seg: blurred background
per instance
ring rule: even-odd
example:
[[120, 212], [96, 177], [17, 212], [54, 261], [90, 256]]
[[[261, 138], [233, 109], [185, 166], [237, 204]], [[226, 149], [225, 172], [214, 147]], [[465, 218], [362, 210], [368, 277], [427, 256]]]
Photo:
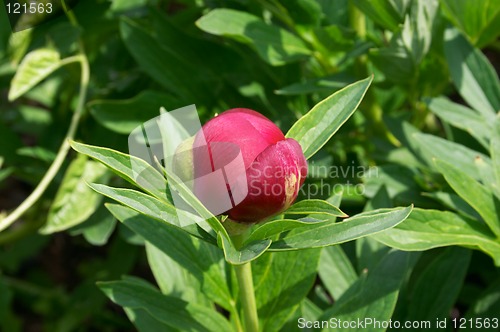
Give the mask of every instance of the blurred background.
[[[476, 217], [433, 168], [425, 149], [433, 146], [430, 140], [412, 141], [416, 131], [437, 136], [486, 155], [493, 120], [500, 107], [498, 87], [500, 12], [500, 1], [414, 0], [226, 0], [93, 0], [69, 1], [66, 14], [62, 5], [54, 3], [54, 14], [8, 15], [14, 2], [5, 0], [0, 10], [0, 212], [0, 221], [30, 196], [61, 152], [66, 137], [127, 152], [127, 135], [138, 125], [158, 115], [160, 106], [170, 110], [195, 103], [203, 122], [225, 110], [237, 107], [251, 108], [274, 120], [285, 133], [300, 116], [326, 97], [353, 82], [374, 75], [374, 81], [358, 110], [311, 161], [306, 198], [326, 198], [343, 189], [342, 209], [350, 215], [363, 211], [382, 187], [389, 204], [463, 212]], [[0, 233], [0, 330], [5, 331], [135, 331], [120, 307], [111, 304], [95, 285], [95, 281], [116, 279], [123, 274], [133, 274], [154, 281], [143, 247], [143, 240], [115, 221], [103, 205], [105, 200], [86, 186], [85, 182], [124, 183], [100, 165], [69, 150], [41, 195], [15, 222], [9, 222]], [[498, 296], [499, 272], [487, 255], [477, 251], [459, 274], [455, 310], [467, 312], [483, 290], [495, 283]], [[83, 55], [91, 68], [88, 81], [82, 80], [80, 63], [70, 60]], [[346, 254], [355, 261], [355, 244], [345, 245]], [[316, 287], [309, 297], [322, 297]]]

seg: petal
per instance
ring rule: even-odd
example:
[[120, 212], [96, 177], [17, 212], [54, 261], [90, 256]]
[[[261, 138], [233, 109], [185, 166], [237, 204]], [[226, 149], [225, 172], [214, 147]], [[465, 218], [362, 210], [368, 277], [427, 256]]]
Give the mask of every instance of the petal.
[[229, 217], [235, 221], [248, 222], [253, 222], [260, 221], [281, 212], [289, 207], [297, 197], [300, 186], [303, 184], [307, 175], [307, 164], [301, 148], [298, 142], [293, 139], [286, 139], [270, 146], [261, 153], [247, 170], [246, 179], [240, 177], [240, 182], [231, 188], [233, 196], [238, 196], [240, 190], [243, 191], [247, 189], [248, 193], [242, 202], [228, 212]]
[[[212, 164], [215, 169], [222, 167], [234, 158], [225, 156], [234, 154], [234, 149], [239, 147], [246, 168], [248, 168], [259, 154], [270, 145], [286, 138], [278, 127], [272, 122], [257, 112], [247, 109], [233, 109], [223, 113], [207, 122], [196, 136], [194, 147], [199, 147], [209, 143], [209, 148], [211, 148], [210, 143], [218, 142], [231, 143], [220, 147], [215, 151], [211, 151]], [[193, 162], [196, 166], [199, 161], [195, 153]], [[195, 167], [195, 176], [202, 173], [198, 173]], [[226, 151], [221, 147], [225, 147], [229, 150]], [[205, 158], [205, 153], [200, 155]]]

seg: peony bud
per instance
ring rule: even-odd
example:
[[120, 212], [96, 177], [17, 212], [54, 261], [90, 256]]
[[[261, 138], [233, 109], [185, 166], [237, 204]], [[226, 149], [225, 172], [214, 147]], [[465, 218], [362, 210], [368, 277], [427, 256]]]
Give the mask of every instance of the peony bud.
[[[307, 175], [307, 164], [300, 145], [295, 139], [286, 138], [277, 126], [264, 116], [250, 109], [236, 108], [225, 112], [207, 122], [196, 136], [193, 144], [194, 194], [215, 214], [227, 214], [232, 220], [242, 222], [258, 222], [286, 210], [294, 201]], [[223, 184], [215, 183], [211, 174], [223, 169]], [[220, 205], [225, 194], [232, 202], [221, 211]]]

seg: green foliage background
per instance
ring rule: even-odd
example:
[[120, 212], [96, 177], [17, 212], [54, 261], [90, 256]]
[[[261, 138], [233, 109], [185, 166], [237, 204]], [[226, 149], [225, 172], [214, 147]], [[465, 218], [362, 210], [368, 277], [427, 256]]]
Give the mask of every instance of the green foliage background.
[[[492, 0], [81, 0], [67, 16], [12, 34], [4, 9], [0, 10], [0, 331], [176, 331], [176, 330], [236, 330], [238, 311], [237, 285], [220, 249], [151, 218], [158, 211], [151, 209], [149, 217], [119, 205], [103, 205], [131, 193], [112, 188], [132, 186], [95, 160], [91, 150], [78, 154], [70, 149], [66, 138], [127, 153], [127, 134], [138, 125], [158, 115], [161, 106], [169, 110], [195, 103], [203, 122], [230, 107], [252, 107], [274, 121], [292, 137], [304, 137], [312, 122], [334, 123], [321, 133], [321, 142], [312, 142], [306, 150], [311, 170], [305, 186], [310, 195], [298, 199], [324, 199], [349, 215], [415, 204], [410, 216], [396, 227], [340, 245], [289, 252], [266, 252], [252, 264], [262, 331], [296, 331], [298, 317], [327, 320], [332, 316], [347, 321], [371, 316], [380, 320], [448, 320], [448, 330], [452, 330], [451, 318], [500, 318], [500, 84], [498, 79], [500, 2]], [[342, 88], [373, 75], [373, 80], [357, 111], [341, 118], [336, 111], [356, 106], [365, 91], [347, 96], [355, 105], [325, 98], [340, 90], [339, 95], [348, 95]], [[9, 216], [49, 174], [46, 189], [16, 222], [8, 222]], [[311, 247], [305, 241], [315, 242], [317, 233], [302, 234], [293, 246]], [[311, 122], [303, 127], [292, 125], [317, 104], [321, 111], [308, 113]], [[368, 170], [359, 175], [357, 171], [336, 176], [321, 173], [321, 169]], [[138, 203], [149, 206], [150, 198], [132, 194]], [[329, 244], [339, 243], [342, 234], [333, 232]], [[277, 250], [287, 239], [265, 244]], [[163, 229], [165, 237], [154, 238]], [[86, 79], [85, 62], [90, 74]]]

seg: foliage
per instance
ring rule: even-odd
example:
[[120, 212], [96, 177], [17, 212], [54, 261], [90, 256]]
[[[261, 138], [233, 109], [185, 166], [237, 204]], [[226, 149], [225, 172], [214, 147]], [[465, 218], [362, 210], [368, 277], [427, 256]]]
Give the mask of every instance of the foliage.
[[[446, 320], [451, 330], [454, 317], [499, 319], [500, 261], [500, 83], [498, 76], [499, 1], [435, 0], [261, 0], [257, 1], [139, 0], [88, 0], [75, 3], [72, 11], [33, 28], [12, 33], [4, 10], [0, 11], [0, 207], [0, 330], [87, 331], [242, 331], [245, 324], [237, 268], [251, 262], [256, 307], [261, 331], [298, 331], [301, 321], [353, 320], [368, 318], [386, 321]], [[128, 155], [127, 136], [137, 126], [158, 115], [160, 106], [170, 110], [195, 103], [202, 122], [232, 107], [250, 107], [267, 116], [301, 144], [309, 163], [309, 175], [294, 206], [268, 222], [254, 225], [243, 238], [231, 236], [222, 217], [212, 215], [185, 186], [178, 186], [181, 195], [195, 208], [197, 223], [181, 224], [167, 188], [177, 180], [141, 160]], [[137, 181], [131, 163], [141, 164], [143, 181]], [[329, 326], [318, 330], [348, 330]], [[110, 300], [125, 310], [110, 306]]]

